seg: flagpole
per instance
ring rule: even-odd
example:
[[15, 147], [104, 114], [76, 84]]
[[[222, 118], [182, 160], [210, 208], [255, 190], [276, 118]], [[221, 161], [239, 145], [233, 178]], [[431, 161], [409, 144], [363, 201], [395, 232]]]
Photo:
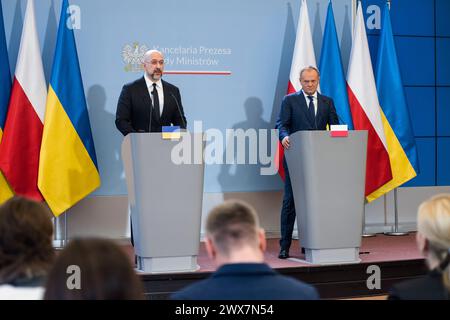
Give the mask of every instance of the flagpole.
[[68, 236], [68, 226], [67, 220], [67, 216], [66, 212], [67, 214], [66, 210], [64, 213], [64, 247], [67, 246]]
[[390, 232], [386, 232], [384, 233], [385, 235], [394, 236], [402, 236], [410, 234], [407, 232], [401, 232], [399, 231], [398, 220], [398, 208], [397, 193], [397, 189], [399, 188], [395, 188], [394, 191], [394, 230]]
[[[67, 212], [66, 210], [63, 214], [58, 217], [54, 217], [53, 219], [54, 233], [53, 246], [54, 248], [59, 250], [64, 248], [68, 243], [68, 222], [66, 214]], [[62, 221], [63, 226], [58, 222]], [[58, 239], [58, 234], [60, 237], [60, 239]], [[63, 217], [64, 215], [64, 219], [60, 219]], [[62, 229], [64, 230], [62, 235]]]
[[[394, 236], [402, 236], [410, 234], [407, 232], [401, 232], [399, 231], [398, 216], [398, 204], [397, 189], [399, 188], [395, 188], [394, 191], [394, 230], [390, 232], [386, 232], [384, 233], [385, 235]], [[391, 0], [387, 0], [387, 4], [390, 11], [391, 8]]]
[[61, 241], [63, 240], [58, 239], [58, 232], [59, 230], [57, 217], [53, 217], [53, 226], [54, 232], [53, 243], [53, 247], [56, 249], [61, 249], [62, 247]]
[[366, 232], [366, 224], [365, 220], [366, 222], [365, 215], [366, 217], [365, 210], [365, 205], [364, 207], [363, 219], [362, 228], [362, 237], [365, 238], [371, 237], [375, 237], [376, 235], [377, 234], [373, 233]]

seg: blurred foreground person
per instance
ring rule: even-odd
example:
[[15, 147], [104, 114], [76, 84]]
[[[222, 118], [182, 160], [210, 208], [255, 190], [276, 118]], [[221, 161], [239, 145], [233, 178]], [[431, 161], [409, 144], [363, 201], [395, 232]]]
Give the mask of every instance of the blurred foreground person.
[[15, 300], [31, 300], [42, 299], [44, 291], [44, 287], [48, 271], [53, 263], [55, 253], [52, 245], [53, 233], [52, 215], [48, 208], [42, 204], [34, 201], [19, 197], [15, 197], [5, 202], [0, 208], [0, 299]]
[[430, 271], [425, 277], [403, 282], [394, 286], [391, 290], [388, 299], [393, 300], [448, 300], [450, 296], [450, 268], [449, 264], [450, 260], [450, 194], [441, 194], [435, 196], [424, 202], [419, 206], [418, 213], [418, 230], [416, 238], [418, 247], [425, 257], [427, 265]]
[[99, 239], [74, 239], [62, 251], [58, 256], [52, 269], [49, 274], [44, 299], [49, 300], [140, 300], [144, 298], [142, 285], [132, 267], [131, 263], [125, 253], [113, 242], [109, 240]]

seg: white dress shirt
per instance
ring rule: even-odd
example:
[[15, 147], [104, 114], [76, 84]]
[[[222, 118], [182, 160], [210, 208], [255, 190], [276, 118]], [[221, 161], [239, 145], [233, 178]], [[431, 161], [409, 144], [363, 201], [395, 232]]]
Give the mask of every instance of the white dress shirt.
[[[156, 89], [158, 93], [159, 102], [160, 116], [161, 116], [163, 112], [164, 102], [164, 95], [162, 83], [161, 79], [156, 82]], [[153, 96], [152, 94], [153, 88], [153, 84], [154, 82], [149, 79], [146, 73], [145, 73], [144, 77], [149, 93], [153, 106], [154, 106]]]

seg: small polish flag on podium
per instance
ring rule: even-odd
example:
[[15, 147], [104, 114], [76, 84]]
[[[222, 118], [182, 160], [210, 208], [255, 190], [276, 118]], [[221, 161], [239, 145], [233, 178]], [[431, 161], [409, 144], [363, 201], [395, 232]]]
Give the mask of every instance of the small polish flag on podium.
[[330, 136], [333, 137], [348, 137], [348, 125], [331, 125], [330, 128]]

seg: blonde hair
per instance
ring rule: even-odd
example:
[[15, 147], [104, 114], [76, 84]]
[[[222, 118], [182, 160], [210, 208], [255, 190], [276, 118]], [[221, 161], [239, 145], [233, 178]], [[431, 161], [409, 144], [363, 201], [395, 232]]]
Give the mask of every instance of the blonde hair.
[[418, 213], [418, 232], [422, 234], [428, 241], [430, 254], [440, 263], [440, 270], [443, 274], [444, 284], [448, 291], [450, 291], [450, 218], [450, 194], [440, 194], [430, 198], [419, 206]]

